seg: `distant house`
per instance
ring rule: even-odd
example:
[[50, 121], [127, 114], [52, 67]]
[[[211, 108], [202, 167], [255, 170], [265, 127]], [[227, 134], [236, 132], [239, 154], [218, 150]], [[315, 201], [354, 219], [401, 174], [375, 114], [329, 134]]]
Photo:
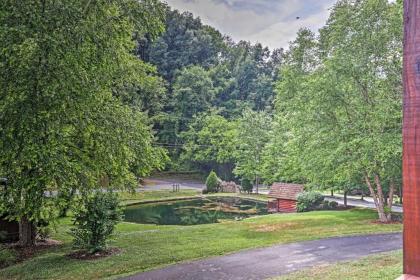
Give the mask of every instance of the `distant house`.
[[297, 211], [296, 207], [297, 205], [297, 197], [300, 193], [304, 191], [304, 186], [299, 184], [281, 183], [274, 183], [272, 186], [268, 195], [268, 197], [275, 200], [270, 201], [268, 207], [269, 211], [271, 212], [292, 213]]

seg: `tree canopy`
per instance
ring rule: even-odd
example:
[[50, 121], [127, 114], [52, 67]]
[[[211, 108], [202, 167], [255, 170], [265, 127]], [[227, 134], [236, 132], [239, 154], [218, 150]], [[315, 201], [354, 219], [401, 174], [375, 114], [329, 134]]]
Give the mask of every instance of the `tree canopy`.
[[135, 186], [136, 177], [148, 174], [151, 170], [161, 167], [165, 156], [163, 151], [152, 146], [153, 136], [147, 117], [138, 107], [126, 102], [122, 98], [130, 87], [141, 89], [155, 84], [154, 67], [138, 59], [133, 53], [135, 46], [133, 34], [149, 34], [156, 38], [163, 30], [161, 4], [154, 0], [96, 1], [2, 1], [0, 5], [0, 43], [2, 47], [0, 54], [0, 173], [8, 179], [8, 187], [1, 193], [0, 212], [21, 222], [21, 241], [24, 246], [34, 242], [34, 225], [41, 221], [51, 221], [56, 215], [56, 205], [53, 199], [46, 196], [46, 191], [64, 191], [73, 187], [83, 193], [99, 187], [99, 180], [107, 178], [110, 188]]
[[280, 72], [281, 78], [278, 83], [277, 110], [283, 125], [287, 127], [292, 138], [283, 152], [292, 157], [301, 175], [308, 183], [324, 188], [338, 187], [347, 190], [362, 184], [367, 184], [378, 207], [383, 213], [386, 193], [393, 193], [393, 186], [401, 177], [401, 149], [402, 91], [401, 74], [402, 48], [401, 3], [391, 4], [384, 0], [366, 0], [364, 1], [338, 1], [333, 8], [326, 26], [321, 29], [318, 37], [304, 29], [299, 32], [298, 37], [292, 44]]

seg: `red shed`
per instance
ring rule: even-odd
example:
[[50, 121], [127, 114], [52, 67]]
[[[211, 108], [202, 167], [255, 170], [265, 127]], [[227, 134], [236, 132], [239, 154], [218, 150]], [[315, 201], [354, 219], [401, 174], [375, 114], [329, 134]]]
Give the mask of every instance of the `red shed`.
[[274, 183], [272, 186], [267, 197], [276, 199], [275, 201], [269, 202], [269, 210], [275, 212], [287, 213], [291, 213], [296, 212], [297, 201], [297, 197], [300, 193], [304, 191], [304, 186], [299, 184], [281, 183]]

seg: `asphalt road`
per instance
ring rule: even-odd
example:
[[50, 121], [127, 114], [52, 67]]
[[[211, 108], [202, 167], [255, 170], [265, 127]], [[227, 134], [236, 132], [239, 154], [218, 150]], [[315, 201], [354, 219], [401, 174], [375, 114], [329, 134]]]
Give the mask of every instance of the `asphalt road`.
[[124, 279], [131, 280], [217, 280], [257, 280], [270, 278], [294, 272], [306, 268], [321, 265], [335, 263], [341, 261], [355, 260], [368, 255], [400, 249], [402, 248], [402, 237], [401, 233], [388, 234], [342, 237], [274, 246], [266, 248], [248, 250], [224, 256], [185, 263], [171, 266], [161, 269], [150, 271], [132, 276]]
[[[376, 207], [373, 201], [368, 200], [366, 200], [370, 198], [365, 198], [365, 200], [356, 199], [350, 198], [349, 197], [347, 202], [349, 206], [362, 207], [367, 208], [376, 209]], [[324, 198], [329, 201], [335, 201], [342, 205], [344, 204], [344, 199], [340, 197], [332, 197], [328, 196]], [[393, 213], [394, 212], [401, 213], [403, 212], [403, 208], [400, 206], [395, 206], [395, 204], [392, 208]]]

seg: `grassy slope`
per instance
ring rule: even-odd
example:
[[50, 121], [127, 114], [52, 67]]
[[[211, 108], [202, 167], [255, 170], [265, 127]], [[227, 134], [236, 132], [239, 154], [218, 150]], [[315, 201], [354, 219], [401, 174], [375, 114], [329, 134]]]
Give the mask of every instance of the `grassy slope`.
[[356, 209], [349, 211], [313, 212], [303, 214], [271, 215], [251, 218], [241, 221], [232, 221], [215, 224], [191, 226], [163, 226], [123, 223], [118, 226], [119, 235], [110, 245], [119, 247], [123, 250], [122, 254], [95, 261], [82, 261], [69, 259], [64, 255], [71, 250], [70, 244], [71, 240], [67, 233], [70, 225], [69, 219], [62, 220], [57, 232], [53, 238], [64, 241], [64, 245], [59, 248], [45, 252], [32, 259], [0, 271], [0, 279], [88, 279], [120, 276], [188, 260], [224, 254], [242, 249], [266, 246], [282, 243], [315, 239], [334, 236], [382, 232], [401, 231], [401, 225], [379, 225], [371, 222], [377, 217], [373, 211]]
[[[158, 191], [148, 191], [133, 193], [120, 193], [123, 205], [127, 205], [132, 204], [144, 202], [149, 202], [166, 201], [176, 199], [188, 198], [192, 198], [202, 196], [201, 192], [197, 190], [182, 190], [179, 192], [174, 192], [166, 190], [162, 190]], [[204, 195], [208, 197], [234, 196], [256, 200], [263, 201], [268, 201], [267, 195], [259, 194], [244, 194], [222, 193], [218, 193], [214, 194], [210, 194]]]
[[121, 200], [123, 205], [127, 205], [132, 204], [143, 202], [161, 201], [190, 197], [194, 197], [200, 195], [200, 192], [196, 190], [182, 190], [179, 192], [175, 192], [164, 190], [160, 191], [146, 191], [134, 193], [133, 194], [129, 193], [120, 193]]
[[334, 280], [338, 279], [355, 280], [367, 279], [388, 280], [393, 280], [398, 278], [402, 273], [402, 251], [394, 252], [367, 257], [357, 261], [340, 263], [333, 265], [316, 267], [311, 269], [305, 270], [274, 279], [276, 280]]

